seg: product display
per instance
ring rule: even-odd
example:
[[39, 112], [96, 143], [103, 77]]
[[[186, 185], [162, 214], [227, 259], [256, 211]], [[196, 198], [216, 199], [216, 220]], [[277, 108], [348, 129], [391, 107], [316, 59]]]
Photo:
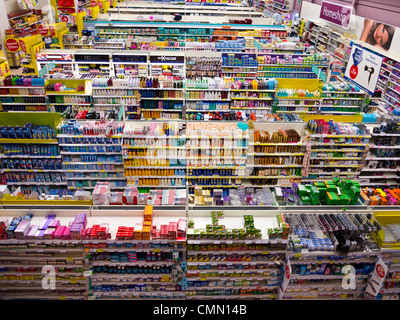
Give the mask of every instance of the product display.
[[[324, 4], [279, 0], [162, 1], [157, 2], [96, 0], [90, 1], [55, 0], [55, 17], [39, 2], [18, 1], [21, 7], [35, 7], [8, 14], [9, 29], [5, 30], [4, 58], [0, 66], [0, 299], [94, 300], [311, 300], [399, 300], [400, 221], [396, 216], [400, 201], [400, 92], [400, 62], [396, 56], [395, 28], [382, 21], [390, 43], [373, 45], [371, 36], [364, 40], [368, 27], [378, 25], [356, 15], [366, 8], [355, 2], [349, 27], [316, 17]], [[55, 289], [47, 290], [42, 277], [47, 267], [55, 267]]]

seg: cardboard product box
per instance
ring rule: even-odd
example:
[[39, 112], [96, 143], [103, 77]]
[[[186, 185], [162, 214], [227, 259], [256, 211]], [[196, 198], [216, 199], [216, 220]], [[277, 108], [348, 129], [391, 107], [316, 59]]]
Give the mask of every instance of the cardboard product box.
[[300, 185], [302, 184], [298, 185], [298, 194], [301, 196], [306, 196], [308, 195], [308, 191], [305, 185]]
[[369, 205], [370, 204], [370, 200], [368, 196], [363, 192], [360, 193], [360, 198], [361, 202], [365, 205]]
[[151, 239], [150, 234], [151, 236], [151, 228], [152, 227], [143, 225], [142, 230], [142, 240], [149, 240]]
[[177, 222], [170, 222], [168, 228], [168, 239], [176, 239], [177, 231]]
[[350, 205], [351, 201], [351, 199], [348, 195], [347, 193], [343, 193], [343, 194], [339, 196], [340, 200], [340, 204], [343, 205]]
[[187, 225], [187, 221], [184, 219], [179, 219], [177, 225], [177, 238], [185, 238], [186, 236]]
[[58, 226], [55, 231], [53, 235], [53, 238], [56, 239], [62, 239], [62, 236], [66, 227], [67, 226]]
[[311, 204], [311, 200], [309, 196], [301, 196], [302, 205], [303, 204]]
[[336, 205], [340, 204], [340, 199], [336, 193], [332, 192], [328, 192], [327, 194], [326, 201], [328, 205]]
[[166, 240], [167, 238], [168, 240], [168, 227], [170, 226], [166, 225], [161, 225], [160, 228], [160, 239]]

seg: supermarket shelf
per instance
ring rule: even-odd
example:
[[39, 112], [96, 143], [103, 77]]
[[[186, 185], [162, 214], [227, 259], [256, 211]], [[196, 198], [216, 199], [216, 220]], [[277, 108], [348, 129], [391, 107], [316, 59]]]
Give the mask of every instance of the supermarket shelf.
[[56, 139], [12, 139], [0, 138], [0, 144], [58, 144], [58, 140]]

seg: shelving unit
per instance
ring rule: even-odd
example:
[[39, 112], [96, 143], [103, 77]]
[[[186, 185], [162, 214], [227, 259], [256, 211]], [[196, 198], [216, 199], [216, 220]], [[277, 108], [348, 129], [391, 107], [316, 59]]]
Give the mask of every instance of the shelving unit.
[[[374, 218], [368, 218], [368, 214], [349, 212], [346, 218], [351, 224], [346, 225], [346, 229], [353, 225], [359, 225], [359, 221], [365, 224], [367, 219], [370, 223], [370, 228], [366, 229], [362, 233], [367, 235], [368, 243], [359, 247], [348, 250], [343, 246], [343, 239], [338, 231], [333, 235], [334, 228], [320, 223], [320, 217], [330, 215], [326, 214], [307, 212], [307, 216], [304, 220], [304, 225], [298, 224], [300, 214], [283, 213], [286, 222], [293, 225], [289, 237], [291, 241], [286, 255], [287, 259], [285, 265], [287, 269], [290, 262], [290, 270], [288, 284], [281, 295], [281, 299], [293, 299], [297, 300], [310, 299], [317, 299], [358, 300], [363, 298], [367, 284], [367, 280], [375, 268], [375, 264], [380, 254], [380, 249], [373, 237], [378, 231], [378, 227]], [[307, 244], [304, 240], [306, 234], [316, 234], [315, 238]], [[352, 278], [351, 283], [344, 277], [348, 272], [352, 272]], [[343, 230], [343, 226], [335, 226], [336, 230]], [[333, 213], [332, 216], [339, 217], [342, 213]], [[323, 252], [316, 246], [326, 247]], [[357, 214], [361, 219], [355, 219]], [[352, 267], [352, 271], [345, 270]], [[298, 241], [293, 241], [296, 237]]]
[[[186, 266], [186, 237], [182, 238], [176, 236], [168, 239], [168, 232], [166, 239], [154, 236], [152, 231], [148, 240], [143, 233], [137, 238], [136, 232], [141, 229], [147, 219], [143, 217], [143, 211], [134, 210], [113, 212], [94, 210], [88, 220], [88, 225], [92, 226], [96, 225], [105, 226], [110, 235], [109, 239], [90, 239], [82, 240], [88, 258], [92, 273], [90, 277], [91, 285], [91, 299], [107, 300], [112, 299], [184, 299], [186, 286], [185, 282]], [[168, 226], [171, 221], [177, 222], [186, 218], [184, 211], [175, 210], [173, 214], [167, 211], [155, 211], [151, 219], [151, 225], [159, 229], [164, 225]], [[131, 239], [123, 239], [120, 227], [132, 227]]]
[[[51, 239], [35, 238], [34, 237], [27, 239], [16, 239], [0, 240], [0, 258], [1, 262], [0, 283], [0, 299], [14, 299], [21, 300], [25, 299], [54, 300], [82, 300], [87, 297], [89, 284], [85, 275], [86, 261], [83, 256], [84, 249], [80, 240], [72, 239]], [[32, 210], [33, 216], [30, 220], [30, 225], [38, 227], [44, 222], [49, 211], [45, 212], [42, 210]], [[73, 212], [58, 212], [56, 219], [60, 221], [61, 225], [68, 225], [68, 223], [74, 221], [75, 216]], [[41, 268], [47, 266], [51, 266], [55, 269], [54, 284], [51, 280], [46, 282], [49, 288], [43, 285], [43, 272], [48, 273]], [[4, 214], [3, 212], [2, 217], [7, 218], [11, 221], [15, 216], [12, 210]], [[55, 286], [51, 290], [51, 285]]]
[[[361, 136], [361, 135], [354, 136], [350, 135], [323, 135], [310, 134], [310, 169], [308, 173], [308, 178], [311, 179], [317, 178], [321, 174], [341, 178], [349, 175], [349, 178], [359, 175], [364, 166], [367, 155], [370, 135]], [[333, 168], [328, 172], [326, 168]], [[324, 168], [324, 170], [318, 170], [318, 168]]]
[[94, 189], [98, 181], [109, 182], [111, 189], [120, 189], [126, 187], [126, 179], [124, 175], [122, 155], [122, 135], [107, 136], [95, 135], [88, 135], [58, 134], [57, 138], [59, 139], [60, 152], [63, 157], [63, 168], [65, 172], [65, 179], [69, 189]]
[[[221, 299], [255, 299], [260, 300], [275, 299], [282, 276], [280, 268], [284, 259], [287, 241], [283, 239], [269, 239], [265, 229], [273, 226], [277, 223], [273, 218], [255, 211], [237, 211], [229, 210], [208, 212], [192, 210], [189, 211], [189, 222], [192, 226], [188, 228], [187, 253], [187, 299], [196, 300], [204, 298]], [[259, 235], [253, 236], [249, 235], [251, 227], [261, 231]], [[248, 225], [244, 217], [252, 215], [254, 222]], [[239, 237], [239, 235], [229, 235], [235, 231], [243, 231], [242, 235], [245, 239]]]

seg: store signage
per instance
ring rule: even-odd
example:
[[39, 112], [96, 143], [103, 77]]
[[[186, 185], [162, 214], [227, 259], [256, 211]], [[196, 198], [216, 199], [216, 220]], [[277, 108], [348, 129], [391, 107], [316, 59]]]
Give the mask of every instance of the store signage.
[[37, 29], [38, 29], [39, 34], [43, 35], [41, 36], [46, 36], [49, 32], [49, 30], [45, 25], [41, 24], [42, 25], [39, 25]]
[[158, 56], [150, 56], [150, 62], [155, 63], [184, 63], [184, 57], [182, 56], [169, 56], [162, 55]]
[[20, 50], [19, 42], [17, 40], [13, 39], [7, 39], [5, 42], [6, 49], [11, 52], [16, 52]]
[[284, 274], [282, 282], [281, 289], [283, 293], [286, 292], [287, 287], [289, 283], [291, 277], [292, 271], [290, 260], [291, 259], [287, 259], [286, 265], [284, 267]]
[[375, 299], [380, 290], [385, 279], [387, 274], [388, 268], [381, 258], [380, 257], [375, 266], [374, 272], [372, 274], [369, 280], [368, 279], [368, 284], [366, 289], [365, 292], [365, 298], [370, 299]]
[[383, 60], [382, 56], [367, 50], [357, 45], [353, 44], [350, 56], [347, 65], [344, 76], [345, 79], [357, 85], [372, 95], [374, 94], [376, 86], [378, 81], [381, 68]]
[[326, 1], [322, 1], [321, 6], [320, 14], [320, 18], [334, 24], [347, 29], [349, 28], [349, 23], [353, 8], [351, 7], [340, 5]]
[[320, 79], [324, 82], [328, 81], [327, 80], [327, 77], [325, 73], [319, 68], [317, 66], [313, 65], [312, 67], [312, 71], [318, 76], [316, 77]]
[[24, 51], [26, 53], [27, 52], [26, 48], [25, 43], [23, 40], [19, 40], [19, 45], [22, 51]]
[[42, 77], [47, 73], [53, 70], [56, 66], [55, 62], [51, 62], [47, 64], [43, 67], [43, 68], [39, 70], [39, 77]]
[[124, 105], [122, 104], [118, 113], [118, 121], [121, 121], [123, 119], [124, 111]]
[[274, 2], [282, 5], [285, 5], [285, 1], [287, 0], [273, 0]]
[[92, 61], [109, 63], [109, 55], [99, 55], [95, 54], [93, 55], [75, 54], [75, 61], [82, 62], [88, 62]]
[[72, 59], [72, 55], [70, 54], [46, 54], [38, 53], [37, 56], [37, 60], [40, 61], [54, 61], [52, 60], [59, 61], [71, 61]]

